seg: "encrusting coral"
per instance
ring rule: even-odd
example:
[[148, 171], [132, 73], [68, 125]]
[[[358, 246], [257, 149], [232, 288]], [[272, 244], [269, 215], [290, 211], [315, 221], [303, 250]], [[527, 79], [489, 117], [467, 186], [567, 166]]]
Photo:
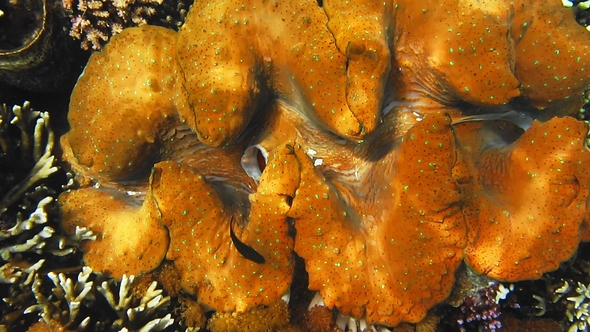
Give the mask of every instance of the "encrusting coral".
[[[458, 0], [438, 2], [397, 1], [380, 3], [326, 1], [269, 2], [252, 0], [245, 3], [196, 3], [179, 33], [151, 26], [125, 30], [99, 54], [94, 54], [72, 95], [69, 116], [71, 131], [61, 138], [64, 155], [83, 187], [60, 196], [63, 226], [71, 232], [78, 227], [89, 227], [98, 239], [84, 244], [87, 265], [118, 277], [156, 269], [165, 254], [181, 274], [180, 284], [201, 303], [219, 311], [247, 311], [257, 306], [275, 304], [288, 289], [293, 271], [293, 252], [304, 259], [311, 289], [319, 291], [323, 304], [366, 323], [390, 326], [421, 320], [429, 309], [449, 296], [459, 264], [464, 261], [477, 272], [501, 280], [514, 281], [539, 277], [570, 257], [585, 234], [590, 181], [585, 170], [590, 161], [586, 145], [587, 125], [570, 117], [554, 117], [577, 114], [590, 79], [586, 75], [590, 35], [557, 0], [543, 5], [534, 0], [485, 2]], [[113, 225], [123, 217], [125, 226]]]
[[279, 301], [272, 304], [267, 308], [253, 308], [241, 315], [236, 316], [231, 313], [215, 313], [207, 325], [208, 330], [215, 332], [245, 332], [268, 331], [286, 332], [290, 331], [295, 332], [299, 330], [286, 326], [289, 321], [289, 312], [287, 302]]

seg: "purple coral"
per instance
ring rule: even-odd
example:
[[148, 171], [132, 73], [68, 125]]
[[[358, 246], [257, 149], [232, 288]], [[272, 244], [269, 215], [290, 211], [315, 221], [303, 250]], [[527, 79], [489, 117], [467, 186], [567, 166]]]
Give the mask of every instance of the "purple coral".
[[471, 326], [477, 325], [481, 331], [499, 331], [502, 327], [500, 320], [501, 313], [500, 308], [499, 301], [505, 299], [510, 290], [499, 283], [492, 283], [491, 285], [482, 289], [478, 290], [476, 295], [467, 297], [461, 305], [460, 309], [463, 314], [457, 321], [461, 332], [467, 332]]

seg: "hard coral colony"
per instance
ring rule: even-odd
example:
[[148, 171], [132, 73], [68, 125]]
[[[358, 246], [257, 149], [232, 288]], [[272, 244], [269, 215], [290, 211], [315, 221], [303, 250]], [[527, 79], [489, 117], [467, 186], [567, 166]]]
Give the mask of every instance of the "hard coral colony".
[[[573, 255], [580, 240], [588, 240], [589, 152], [585, 145], [587, 125], [568, 116], [578, 112], [588, 77], [590, 35], [558, 1], [375, 1], [249, 1], [242, 2], [196, 1], [179, 33], [150, 25], [125, 30], [100, 53], [93, 54], [71, 97], [69, 116], [71, 131], [60, 139], [65, 159], [76, 173], [82, 188], [64, 193], [60, 198], [63, 227], [72, 232], [78, 227], [90, 228], [99, 238], [83, 243], [86, 263], [95, 270], [107, 272], [116, 277], [154, 270], [165, 259], [173, 261], [185, 290], [196, 295], [199, 302], [218, 311], [244, 311], [255, 306], [275, 303], [287, 292], [292, 279], [295, 253], [304, 259], [311, 290], [317, 290], [326, 306], [375, 325], [394, 326], [402, 322], [418, 322], [451, 292], [457, 267], [464, 261], [477, 272], [501, 280], [513, 281], [538, 278]], [[244, 248], [261, 256], [264, 262], [252, 258]]]

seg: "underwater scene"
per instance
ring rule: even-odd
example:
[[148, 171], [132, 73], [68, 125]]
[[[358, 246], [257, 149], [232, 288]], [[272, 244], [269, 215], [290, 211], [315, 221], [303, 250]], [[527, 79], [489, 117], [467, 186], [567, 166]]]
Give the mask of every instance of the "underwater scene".
[[259, 331], [362, 332], [590, 331], [590, 313], [590, 1], [568, 0], [441, 0], [437, 1], [311, 0], [0, 0], [0, 332], [8, 331]]

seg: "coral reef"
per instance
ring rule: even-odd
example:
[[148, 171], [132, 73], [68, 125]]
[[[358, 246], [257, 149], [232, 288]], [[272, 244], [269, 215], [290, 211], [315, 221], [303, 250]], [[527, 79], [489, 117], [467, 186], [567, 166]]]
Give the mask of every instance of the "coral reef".
[[[4, 299], [0, 308], [2, 315], [0, 329], [4, 331], [25, 329], [28, 323], [36, 321], [35, 316], [39, 316], [38, 323], [31, 326], [31, 330], [43, 328], [88, 330], [97, 329], [118, 331], [128, 329], [147, 331], [161, 331], [175, 321], [167, 311], [171, 299], [162, 295], [154, 281], [140, 296], [132, 292], [134, 276], [126, 277], [120, 282], [101, 274], [94, 274], [90, 268], [84, 266], [74, 279], [65, 273], [45, 272], [49, 269], [57, 271], [55, 260], [60, 259], [67, 263], [69, 257], [74, 256], [83, 241], [96, 240], [96, 235], [84, 228], [79, 228], [69, 235], [63, 233], [59, 227], [56, 205], [56, 196], [61, 190], [62, 181], [52, 181], [59, 169], [55, 164], [53, 131], [48, 113], [33, 110], [29, 102], [10, 107], [4, 104], [0, 110], [0, 168], [3, 174], [0, 190], [2, 197], [0, 204], [0, 284], [3, 284], [1, 294]], [[100, 317], [92, 317], [90, 308], [101, 301], [110, 305], [114, 319], [105, 314]], [[73, 184], [71, 177], [68, 183], [62, 183], [65, 188]], [[76, 271], [80, 268], [73, 265], [70, 270]]]
[[[447, 1], [438, 5], [407, 1], [368, 5], [363, 2], [316, 1], [268, 2], [251, 0], [244, 3], [195, 3], [179, 33], [150, 25], [123, 30], [101, 53], [94, 54], [73, 92], [68, 113], [71, 130], [60, 139], [65, 159], [75, 173], [79, 187], [60, 196], [63, 227], [69, 232], [89, 227], [98, 237], [83, 244], [86, 263], [94, 269], [118, 277], [155, 270], [164, 258], [174, 262], [183, 290], [196, 296], [199, 303], [222, 312], [245, 312], [261, 305], [273, 306], [287, 292], [293, 275], [294, 253], [304, 259], [310, 289], [319, 291], [323, 304], [350, 318], [348, 325], [375, 328], [420, 321], [433, 306], [447, 298], [455, 281], [454, 273], [463, 261], [477, 272], [499, 280], [515, 281], [538, 278], [572, 256], [586, 232], [590, 153], [585, 145], [588, 125], [570, 117], [579, 111], [589, 80], [586, 74], [590, 34], [558, 0], [542, 5], [538, 1], [500, 2], [491, 7], [467, 0]], [[497, 326], [492, 307], [488, 313], [491, 328]]]
[[0, 252], [2, 260], [9, 264], [25, 253], [48, 254], [62, 256], [67, 255], [75, 251], [82, 240], [94, 239], [93, 234], [86, 229], [78, 229], [69, 236], [56, 231], [56, 224], [52, 224], [52, 219], [56, 218], [55, 201], [59, 189], [48, 185], [48, 180], [59, 168], [55, 166], [54, 145], [54, 134], [49, 122], [49, 116], [47, 112], [34, 111], [26, 101], [22, 106], [9, 107], [4, 104], [0, 110], [0, 166], [4, 173], [0, 187], [2, 195], [0, 202]]
[[[63, 274], [57, 274], [50, 272], [47, 276], [54, 285], [48, 293], [44, 280], [37, 274], [31, 288], [37, 303], [27, 308], [23, 314], [28, 314], [37, 312], [40, 318], [39, 323], [54, 329], [62, 328], [70, 330], [84, 331], [93, 329], [115, 331], [131, 330], [146, 331], [161, 331], [172, 324], [174, 320], [170, 313], [166, 314], [171, 299], [162, 295], [155, 282], [138, 297], [132, 290], [134, 277], [124, 276], [119, 284], [112, 279], [106, 280], [102, 274], [95, 275], [90, 268], [86, 267], [77, 275], [76, 279], [69, 278]], [[96, 321], [96, 317], [88, 315], [90, 306], [96, 305], [100, 293], [117, 317], [114, 321]]]
[[[34, 112], [29, 103], [0, 109], [0, 311], [0, 331], [114, 330], [295, 330], [332, 331], [343, 330], [404, 331], [479, 330], [551, 330], [588, 330], [588, 253], [580, 249], [577, 256], [562, 264], [575, 253], [579, 240], [588, 240], [587, 125], [566, 116], [587, 108], [588, 33], [572, 19], [588, 26], [588, 2], [573, 0], [565, 10], [557, 0], [542, 5], [532, 0], [485, 2], [460, 0], [440, 2], [292, 1], [198, 2], [189, 13], [187, 1], [63, 1], [63, 5], [31, 0], [0, 2], [0, 81], [33, 90], [69, 89], [63, 78], [77, 75], [71, 51], [64, 47], [63, 14], [72, 19], [71, 33], [88, 49], [98, 49], [123, 28], [147, 23], [176, 28], [187, 18], [179, 33], [147, 26], [127, 30], [91, 59], [72, 96], [69, 117], [71, 131], [61, 140], [65, 158], [76, 179], [59, 169], [54, 144], [56, 113]], [[483, 275], [466, 282], [456, 268], [465, 263]], [[501, 284], [511, 289], [505, 301], [496, 296]], [[503, 280], [541, 279], [502, 284], [487, 277]], [[284, 303], [288, 290], [298, 292]], [[0, 87], [0, 100], [10, 94]]]
[[[0, 145], [2, 149], [1, 159], [3, 168], [15, 172], [26, 169], [30, 171], [19, 184], [9, 183], [3, 184], [3, 188], [11, 190], [2, 190], [3, 195], [0, 204], [0, 212], [5, 212], [9, 206], [15, 203], [30, 187], [54, 173], [58, 169], [54, 166], [55, 158], [53, 154], [54, 142], [54, 134], [49, 123], [49, 116], [47, 112], [32, 111], [30, 103], [26, 102], [21, 106], [15, 106], [11, 109], [4, 104], [0, 112]], [[21, 133], [17, 136], [11, 133], [16, 127]], [[13, 176], [6, 176], [6, 180], [10, 181]]]
[[588, 310], [590, 306], [590, 288], [587, 286], [590, 284], [589, 275], [589, 264], [587, 257], [582, 259], [573, 259], [568, 263], [566, 268], [574, 272], [568, 275], [560, 274], [557, 272], [545, 276], [541, 281], [545, 284], [543, 288], [533, 291], [532, 295], [534, 306], [537, 310], [536, 316], [551, 316], [557, 313], [563, 330], [570, 332], [585, 331], [590, 328], [590, 314]]
[[0, 186], [1, 199], [0, 204], [0, 283], [7, 284], [2, 294], [6, 298], [4, 304], [0, 308], [4, 318], [0, 324], [5, 327], [19, 321], [19, 316], [24, 313], [28, 305], [32, 304], [32, 288], [37, 282], [37, 273], [47, 259], [58, 257], [62, 257], [76, 252], [82, 241], [94, 239], [94, 235], [86, 229], [77, 229], [72, 235], [62, 234], [57, 221], [56, 197], [60, 189], [52, 185], [51, 179], [58, 169], [55, 165], [54, 146], [54, 134], [49, 121], [49, 116], [47, 112], [34, 111], [29, 103], [25, 102], [22, 106], [9, 107], [3, 104], [0, 110], [0, 168], [3, 174]]
[[[566, 312], [565, 312], [569, 325], [568, 332], [587, 331], [590, 327], [590, 314], [588, 311], [590, 304], [589, 300], [590, 292], [587, 285], [580, 283], [578, 283], [576, 287], [572, 287], [567, 281], [564, 281], [563, 285], [556, 290], [556, 294], [563, 294], [568, 302]], [[572, 291], [571, 297], [566, 295]]]
[[109, 41], [111, 37], [119, 33], [125, 28], [151, 24], [161, 25], [170, 28], [179, 28], [183, 23], [188, 9], [191, 5], [192, 1], [136, 0], [62, 0], [64, 9], [68, 12], [72, 23], [69, 33], [74, 39], [81, 40], [81, 48], [85, 50], [99, 50]]
[[465, 316], [458, 320], [459, 328], [460, 332], [466, 332], [467, 330], [465, 326], [474, 323], [480, 326], [483, 326], [483, 331], [496, 331], [502, 329], [502, 324], [499, 319], [501, 315], [499, 301], [504, 300], [509, 291], [506, 287], [499, 283], [495, 283], [487, 287], [479, 290], [477, 296], [473, 296], [465, 298], [464, 302], [460, 307], [460, 309]]
[[282, 301], [278, 301], [265, 308], [253, 308], [246, 312], [237, 315], [230, 313], [215, 313], [209, 320], [207, 327], [211, 332], [235, 332], [278, 331], [299, 331], [291, 327], [287, 326], [289, 321], [289, 313], [287, 303]]
[[476, 275], [469, 271], [457, 275], [457, 283], [450, 298], [446, 303], [436, 307], [433, 311], [442, 317], [441, 323], [438, 327], [438, 331], [454, 330], [481, 331], [497, 330], [502, 331], [587, 331], [587, 286], [590, 281], [589, 273], [590, 262], [588, 253], [590, 243], [583, 243], [575, 256], [562, 264], [557, 270], [543, 275], [539, 280], [527, 280], [509, 284], [503, 284], [492, 280], [490, 286], [481, 287], [481, 282], [490, 282], [490, 278]]

